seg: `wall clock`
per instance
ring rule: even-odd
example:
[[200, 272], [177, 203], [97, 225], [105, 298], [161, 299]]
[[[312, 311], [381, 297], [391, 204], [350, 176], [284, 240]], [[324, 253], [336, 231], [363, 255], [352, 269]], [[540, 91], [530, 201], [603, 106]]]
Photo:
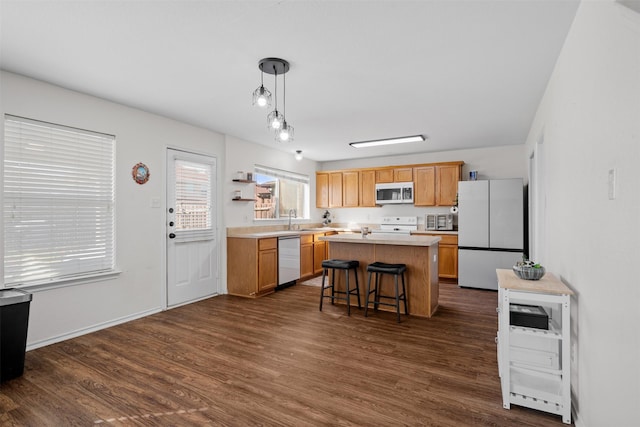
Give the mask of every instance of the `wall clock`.
[[145, 164], [140, 162], [135, 165], [132, 169], [132, 176], [135, 181], [139, 184], [145, 184], [149, 179], [150, 175], [149, 168]]

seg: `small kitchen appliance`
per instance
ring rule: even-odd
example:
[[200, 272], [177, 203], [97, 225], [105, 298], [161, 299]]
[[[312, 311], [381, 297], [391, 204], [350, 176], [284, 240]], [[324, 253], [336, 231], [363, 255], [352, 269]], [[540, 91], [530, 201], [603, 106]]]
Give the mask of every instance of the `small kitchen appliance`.
[[425, 229], [430, 230], [453, 230], [453, 214], [425, 214]]
[[413, 188], [413, 182], [400, 182], [398, 183], [380, 183], [375, 185], [376, 197], [376, 204], [395, 204], [406, 203], [410, 204], [414, 203]]

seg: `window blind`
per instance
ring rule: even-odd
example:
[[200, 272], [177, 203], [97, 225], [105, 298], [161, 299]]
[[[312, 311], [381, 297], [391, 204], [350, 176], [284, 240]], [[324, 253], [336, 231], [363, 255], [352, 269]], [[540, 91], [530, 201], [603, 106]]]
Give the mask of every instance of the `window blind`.
[[176, 160], [175, 165], [176, 231], [199, 230], [212, 230], [211, 208], [212, 204], [211, 183], [211, 165], [183, 160]]
[[3, 172], [4, 286], [12, 286], [53, 281], [111, 271], [115, 266], [114, 211], [114, 160], [115, 140], [114, 136], [13, 116], [5, 115], [4, 168]]

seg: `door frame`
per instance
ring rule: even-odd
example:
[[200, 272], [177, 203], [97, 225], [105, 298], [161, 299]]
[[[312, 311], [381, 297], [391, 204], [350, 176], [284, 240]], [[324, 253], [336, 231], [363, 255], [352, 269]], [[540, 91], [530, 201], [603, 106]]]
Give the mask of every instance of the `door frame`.
[[[164, 237], [162, 240], [162, 255], [161, 267], [164, 277], [163, 285], [160, 294], [161, 302], [160, 306], [162, 311], [179, 307], [180, 305], [168, 306], [168, 288], [169, 284], [168, 269], [168, 253], [167, 236], [168, 214], [168, 188], [167, 184], [168, 178], [168, 154], [169, 150], [180, 151], [186, 153], [214, 158], [216, 162], [216, 166], [214, 191], [215, 203], [214, 209], [215, 213], [215, 234], [218, 247], [216, 252], [217, 274], [217, 286], [218, 290], [217, 295], [221, 295], [226, 293], [226, 286], [223, 285], [222, 280], [226, 275], [226, 271], [221, 271], [221, 259], [222, 255], [221, 251], [225, 249], [225, 258], [226, 256], [226, 245], [220, 244], [220, 230], [222, 226], [222, 209], [220, 201], [221, 169], [219, 160], [217, 155], [213, 154], [171, 145], [165, 145], [162, 158], [164, 176], [162, 180], [162, 186], [161, 190], [163, 195], [161, 208], [163, 209], [162, 233]], [[188, 304], [196, 301], [190, 301]]]

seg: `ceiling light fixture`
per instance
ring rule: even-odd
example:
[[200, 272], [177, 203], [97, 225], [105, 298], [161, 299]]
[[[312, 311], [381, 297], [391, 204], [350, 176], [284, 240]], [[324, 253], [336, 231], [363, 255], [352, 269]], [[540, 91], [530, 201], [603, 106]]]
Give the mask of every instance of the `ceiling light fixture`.
[[283, 120], [282, 124], [280, 128], [276, 130], [276, 141], [283, 142], [292, 142], [293, 138], [294, 128], [286, 122], [286, 74], [283, 74]]
[[361, 148], [377, 146], [386, 145], [406, 143], [415, 142], [421, 142], [425, 141], [425, 137], [422, 135], [413, 135], [415, 136], [410, 136], [394, 138], [375, 140], [359, 142], [353, 142], [348, 144], [355, 148]]
[[295, 159], [299, 161], [303, 159], [302, 151], [300, 150], [296, 150], [294, 155]]
[[[285, 142], [289, 142], [293, 141], [293, 136], [294, 128], [286, 121], [286, 74], [289, 70], [290, 66], [288, 61], [278, 58], [264, 58], [259, 61], [259, 68], [262, 73], [266, 73], [274, 75], [274, 82], [275, 88], [274, 92], [275, 104], [274, 110], [269, 113], [267, 117], [268, 129], [274, 131], [276, 141]], [[283, 76], [283, 112], [278, 111], [277, 82], [279, 74]], [[271, 93], [261, 85], [254, 93], [254, 104], [262, 105], [260, 104], [267, 101], [261, 101], [261, 96], [266, 93]]]
[[261, 68], [261, 86], [256, 89], [253, 93], [253, 105], [257, 105], [264, 108], [271, 106], [271, 92], [264, 87], [263, 78], [264, 71]]

